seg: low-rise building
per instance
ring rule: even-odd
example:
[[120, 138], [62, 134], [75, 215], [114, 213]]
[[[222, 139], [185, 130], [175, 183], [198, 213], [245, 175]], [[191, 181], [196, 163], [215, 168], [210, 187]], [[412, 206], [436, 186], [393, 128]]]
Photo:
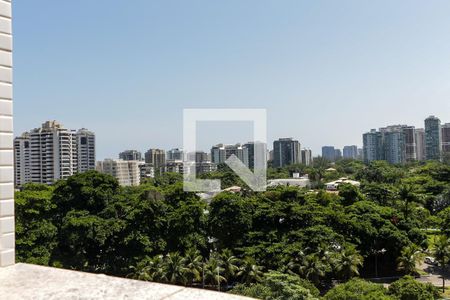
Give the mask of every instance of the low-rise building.
[[140, 165], [145, 163], [141, 161], [132, 161], [134, 160], [127, 161], [120, 159], [107, 159], [97, 162], [96, 170], [100, 172], [111, 175], [117, 179], [120, 185], [125, 186], [136, 186], [140, 184]]
[[344, 184], [351, 184], [351, 185], [359, 187], [360, 186], [360, 182], [359, 181], [351, 180], [345, 177], [342, 177], [335, 181], [330, 182], [326, 183], [326, 189], [329, 191], [334, 191], [338, 190], [339, 185]]

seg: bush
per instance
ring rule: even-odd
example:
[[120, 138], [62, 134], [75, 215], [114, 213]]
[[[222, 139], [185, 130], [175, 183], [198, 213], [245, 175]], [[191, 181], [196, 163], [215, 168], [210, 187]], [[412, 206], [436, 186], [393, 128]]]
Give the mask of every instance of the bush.
[[439, 290], [430, 283], [425, 284], [417, 281], [411, 276], [406, 276], [396, 281], [390, 285], [388, 294], [392, 295], [395, 299], [404, 300], [428, 300], [439, 299], [440, 295]]
[[373, 283], [360, 279], [353, 279], [345, 283], [338, 285], [329, 291], [327, 293], [324, 297], [325, 300], [393, 300], [393, 298], [387, 295], [387, 291], [382, 285]]

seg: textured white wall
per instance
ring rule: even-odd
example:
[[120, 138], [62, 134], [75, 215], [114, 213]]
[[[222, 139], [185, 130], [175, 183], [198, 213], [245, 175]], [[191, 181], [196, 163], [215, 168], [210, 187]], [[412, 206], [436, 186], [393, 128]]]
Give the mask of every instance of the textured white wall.
[[14, 252], [15, 243], [14, 232], [14, 198], [13, 175], [13, 129], [12, 106], [12, 58], [11, 1], [7, 0], [0, 0], [0, 266], [7, 266], [13, 264], [15, 259]]

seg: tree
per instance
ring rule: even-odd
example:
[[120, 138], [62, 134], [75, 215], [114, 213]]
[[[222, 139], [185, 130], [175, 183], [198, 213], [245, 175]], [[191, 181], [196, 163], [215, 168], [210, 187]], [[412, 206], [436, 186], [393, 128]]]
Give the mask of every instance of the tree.
[[15, 193], [15, 206], [16, 228], [15, 234], [16, 242], [16, 257], [17, 261], [35, 264], [46, 265], [50, 264], [51, 255], [58, 244], [57, 237], [57, 228], [52, 219], [56, 209], [55, 203], [51, 200], [53, 187], [42, 184], [34, 184], [30, 183], [23, 186], [22, 190]]
[[206, 283], [209, 283], [217, 286], [220, 291], [220, 285], [222, 282], [226, 282], [226, 278], [223, 276], [223, 272], [222, 263], [216, 254], [212, 254], [208, 260], [207, 261], [204, 267], [204, 279]]
[[335, 269], [339, 277], [344, 280], [347, 280], [355, 276], [359, 275], [359, 269], [363, 264], [363, 258], [357, 251], [354, 247], [348, 246], [338, 253], [335, 261], [334, 262]]
[[434, 248], [434, 255], [437, 261], [441, 267], [442, 269], [442, 286], [443, 294], [445, 291], [445, 268], [448, 263], [449, 263], [450, 259], [450, 239], [444, 235], [440, 235], [435, 241]]
[[164, 261], [163, 268], [165, 273], [165, 277], [169, 283], [176, 284], [186, 284], [187, 280], [186, 276], [187, 270], [185, 266], [185, 261], [178, 252], [173, 252], [175, 253], [170, 253], [165, 256]]
[[135, 266], [130, 267], [132, 273], [129, 273], [127, 277], [132, 277], [130, 278], [148, 281], [154, 281], [161, 282], [165, 281], [166, 276], [164, 268], [164, 259], [163, 255], [159, 255], [152, 258], [147, 258], [142, 260]]
[[357, 201], [362, 200], [363, 198], [358, 188], [350, 184], [340, 184], [338, 188], [339, 192], [339, 196], [342, 198], [342, 202], [344, 206], [348, 206], [351, 205]]
[[445, 209], [438, 214], [438, 217], [440, 221], [442, 230], [447, 236], [450, 236], [450, 207], [449, 207]]
[[241, 279], [241, 282], [247, 283], [257, 282], [261, 281], [263, 273], [262, 271], [262, 267], [256, 265], [256, 264], [255, 260], [249, 257], [246, 257], [242, 262], [242, 263], [237, 274]]
[[238, 284], [230, 291], [231, 293], [260, 299], [271, 300], [282, 300], [286, 299], [297, 300], [311, 300], [319, 298], [319, 292], [315, 286], [309, 282], [294, 275], [286, 274], [274, 271], [265, 273], [261, 282], [260, 283], [246, 284]]
[[218, 194], [211, 202], [208, 217], [208, 226], [210, 234], [216, 239], [220, 248], [227, 248], [232, 249], [241, 244], [242, 244], [244, 236], [251, 226], [251, 221], [252, 221], [248, 205], [239, 195], [226, 192]]
[[413, 185], [405, 184], [404, 184], [400, 186], [398, 193], [399, 200], [400, 199], [403, 203], [403, 210], [405, 219], [408, 219], [410, 214], [410, 205], [413, 203], [420, 202], [420, 197], [417, 195], [416, 190]]
[[339, 285], [338, 285], [327, 292], [324, 297], [324, 300], [395, 300], [387, 295], [387, 290], [380, 284], [371, 283], [361, 279], [352, 279], [347, 282]]
[[187, 281], [191, 286], [195, 281], [199, 281], [203, 278], [202, 277], [203, 257], [201, 256], [199, 251], [195, 249], [191, 249], [186, 252], [186, 254], [184, 258], [184, 263], [186, 271], [186, 277]]
[[224, 270], [224, 275], [227, 280], [229, 283], [236, 274], [239, 269], [238, 264], [239, 261], [237, 257], [234, 256], [231, 250], [227, 249], [226, 249], [221, 253], [220, 258], [222, 262], [222, 266]]
[[398, 269], [406, 274], [411, 275], [415, 275], [418, 273], [416, 268], [417, 264], [421, 262], [424, 256], [422, 252], [418, 246], [414, 244], [411, 245], [403, 248], [402, 252], [401, 250], [401, 254], [397, 259], [398, 265]]
[[429, 283], [421, 283], [416, 280], [410, 276], [406, 276], [390, 284], [388, 294], [399, 300], [426, 300], [439, 299], [440, 297], [438, 289]]
[[320, 281], [320, 279], [324, 277], [327, 271], [327, 267], [321, 259], [317, 254], [311, 254], [307, 256], [306, 256], [302, 263], [301, 267], [300, 268], [300, 273], [304, 278], [309, 280], [315, 284], [318, 285]]

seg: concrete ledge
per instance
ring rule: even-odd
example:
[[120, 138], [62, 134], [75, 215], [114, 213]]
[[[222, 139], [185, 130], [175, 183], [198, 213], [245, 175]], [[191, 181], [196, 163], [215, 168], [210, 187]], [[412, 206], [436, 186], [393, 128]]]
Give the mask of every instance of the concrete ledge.
[[172, 285], [161, 284], [127, 279], [103, 275], [25, 264], [20, 263], [8, 267], [0, 268], [0, 298], [9, 299], [56, 299], [134, 299], [175, 300], [173, 299], [194, 300], [238, 300], [251, 299], [249, 298], [211, 291], [199, 289], [188, 288]]

